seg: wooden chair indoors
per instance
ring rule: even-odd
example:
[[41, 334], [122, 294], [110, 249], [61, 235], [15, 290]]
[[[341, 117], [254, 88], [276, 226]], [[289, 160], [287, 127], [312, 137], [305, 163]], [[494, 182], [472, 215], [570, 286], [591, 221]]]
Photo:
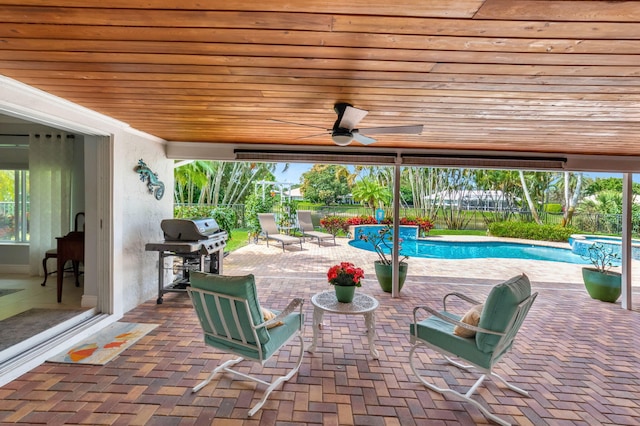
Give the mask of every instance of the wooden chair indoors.
[[[80, 286], [79, 278], [80, 272], [80, 263], [84, 261], [84, 212], [80, 212], [75, 215], [74, 222], [74, 230], [63, 237], [57, 237], [57, 248], [48, 250], [46, 252], [42, 262], [44, 273], [44, 280], [41, 285], [45, 286], [49, 275], [56, 273], [60, 270], [62, 271], [58, 280], [58, 302], [61, 302], [61, 284], [63, 272], [74, 272], [76, 288]], [[48, 259], [56, 259], [56, 270], [49, 272], [47, 266]], [[59, 259], [59, 254], [62, 250], [65, 259]], [[69, 261], [71, 262], [71, 267], [65, 267]]]

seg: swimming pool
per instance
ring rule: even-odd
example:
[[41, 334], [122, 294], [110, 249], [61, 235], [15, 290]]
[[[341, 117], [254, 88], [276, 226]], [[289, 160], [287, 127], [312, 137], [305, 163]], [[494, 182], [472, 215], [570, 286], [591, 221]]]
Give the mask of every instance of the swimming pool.
[[[567, 249], [531, 244], [500, 242], [489, 242], [475, 241], [471, 242], [449, 241], [442, 241], [417, 239], [416, 227], [400, 227], [400, 237], [403, 241], [401, 245], [401, 254], [411, 257], [439, 259], [505, 258], [551, 261], [578, 264], [590, 264], [589, 260], [587, 260]], [[361, 231], [367, 233], [377, 232], [382, 227], [372, 226], [356, 227], [354, 232], [355, 238], [349, 242], [351, 246], [373, 252], [372, 244], [361, 240], [357, 237]]]
[[[569, 242], [572, 252], [579, 255], [588, 256], [589, 249], [594, 243], [601, 244], [605, 249], [621, 256], [622, 241], [621, 237], [609, 236], [586, 235], [582, 234], [574, 234], [569, 238]], [[632, 239], [631, 244], [631, 256], [633, 259], [640, 260], [640, 241], [636, 239]], [[620, 261], [612, 261], [615, 266], [620, 266]]]

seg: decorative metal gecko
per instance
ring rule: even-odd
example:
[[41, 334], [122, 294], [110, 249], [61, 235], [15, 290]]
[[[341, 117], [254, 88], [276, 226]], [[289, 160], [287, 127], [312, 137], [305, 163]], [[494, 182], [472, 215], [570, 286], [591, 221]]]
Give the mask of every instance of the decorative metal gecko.
[[162, 181], [158, 180], [158, 175], [151, 170], [142, 159], [140, 159], [137, 166], [133, 170], [139, 173], [140, 179], [142, 181], [148, 180], [147, 185], [149, 192], [153, 194], [156, 199], [159, 200], [163, 197], [165, 189], [165, 185]]

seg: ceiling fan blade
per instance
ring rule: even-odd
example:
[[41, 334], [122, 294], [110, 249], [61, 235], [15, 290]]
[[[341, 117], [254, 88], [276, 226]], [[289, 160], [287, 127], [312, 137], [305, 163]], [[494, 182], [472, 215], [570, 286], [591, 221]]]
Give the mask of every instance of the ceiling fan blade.
[[290, 124], [300, 126], [316, 128], [321, 129], [328, 131], [331, 131], [331, 129], [327, 129], [324, 127], [294, 122], [276, 119], [269, 119], [269, 121], [272, 121], [286, 124]]
[[368, 111], [359, 109], [351, 106], [347, 105], [341, 120], [339, 124], [339, 127], [344, 129], [353, 130], [358, 124], [368, 113]]
[[370, 134], [421, 134], [423, 129], [423, 125], [415, 125], [411, 126], [403, 126], [381, 127], [358, 129], [359, 132], [369, 135]]
[[368, 145], [373, 143], [376, 142], [376, 139], [371, 138], [362, 134], [357, 130], [352, 130], [353, 139], [356, 141], [364, 145]]
[[326, 136], [328, 134], [325, 132], [323, 133], [315, 134], [299, 137], [294, 139], [297, 139], [295, 140], [311, 138], [322, 136]]

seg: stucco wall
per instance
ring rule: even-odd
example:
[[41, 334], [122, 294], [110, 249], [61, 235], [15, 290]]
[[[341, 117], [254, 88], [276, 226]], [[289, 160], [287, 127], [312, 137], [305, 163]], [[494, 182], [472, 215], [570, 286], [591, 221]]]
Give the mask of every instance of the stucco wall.
[[[123, 306], [126, 311], [151, 298], [156, 299], [158, 292], [158, 252], [145, 252], [145, 243], [163, 240], [160, 224], [162, 219], [173, 217], [173, 161], [167, 160], [162, 145], [131, 134], [124, 134], [116, 136], [114, 151], [116, 160], [114, 169], [115, 173], [114, 190], [118, 205], [114, 206], [121, 216], [121, 246], [118, 252], [122, 257], [115, 262], [116, 269], [122, 269], [123, 297]], [[139, 175], [134, 169], [141, 158], [165, 185], [165, 193], [161, 200], [157, 200], [148, 190], [147, 183], [140, 180]]]
[[[102, 223], [111, 231], [108, 235], [97, 234], [102, 240], [107, 239], [111, 240], [112, 278], [108, 283], [113, 299], [111, 306], [115, 315], [120, 315], [148, 299], [157, 297], [157, 253], [144, 251], [144, 243], [161, 239], [160, 219], [172, 216], [173, 196], [173, 161], [166, 158], [164, 141], [131, 128], [123, 123], [4, 77], [0, 75], [0, 112], [63, 130], [85, 135], [103, 135], [107, 149], [97, 151], [97, 163], [108, 170], [106, 174], [113, 176], [111, 185], [94, 178], [94, 186], [85, 188], [87, 204], [94, 203], [95, 198], [92, 192], [110, 185], [111, 191], [105, 190], [108, 196], [103, 210], [94, 210], [96, 228]], [[139, 159], [143, 159], [165, 184], [165, 195], [159, 202], [150, 194], [134, 169]], [[98, 281], [108, 275], [98, 271]], [[109, 247], [108, 242], [101, 241], [102, 247]], [[110, 217], [103, 217], [102, 211], [106, 211]], [[87, 225], [93, 219], [88, 218]]]

